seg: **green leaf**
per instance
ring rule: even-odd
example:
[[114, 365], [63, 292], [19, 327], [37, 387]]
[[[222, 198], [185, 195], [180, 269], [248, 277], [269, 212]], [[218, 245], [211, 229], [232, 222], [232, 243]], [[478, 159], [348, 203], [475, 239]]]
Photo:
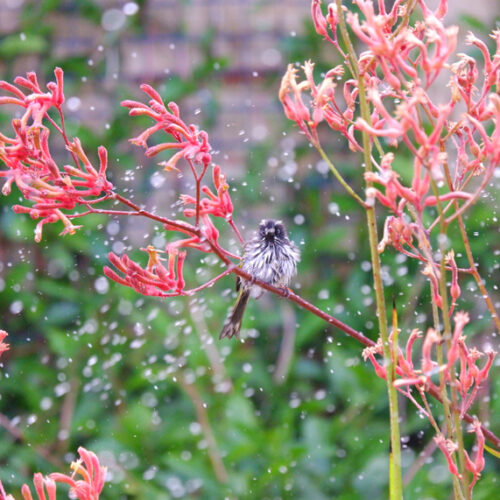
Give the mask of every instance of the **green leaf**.
[[31, 33], [25, 34], [16, 34], [5, 37], [0, 43], [0, 57], [9, 58], [27, 54], [40, 54], [45, 52], [48, 48], [48, 42], [44, 37]]

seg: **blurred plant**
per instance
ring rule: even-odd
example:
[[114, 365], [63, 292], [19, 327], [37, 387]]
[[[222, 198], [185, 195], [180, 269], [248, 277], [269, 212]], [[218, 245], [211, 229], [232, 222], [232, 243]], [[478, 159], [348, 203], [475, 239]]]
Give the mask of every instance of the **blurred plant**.
[[[125, 255], [108, 254], [114, 268], [104, 267], [105, 276], [144, 295], [163, 297], [195, 294], [231, 272], [295, 303], [363, 343], [378, 375], [387, 380], [391, 429], [390, 484], [392, 498], [402, 498], [400, 446], [397, 395], [399, 389], [420, 407], [431, 422], [436, 422], [428, 408], [427, 393], [442, 402], [446, 425], [442, 430], [436, 423], [437, 444], [444, 452], [454, 477], [455, 498], [469, 498], [484, 464], [483, 453], [485, 437], [500, 448], [500, 440], [467, 412], [486, 377], [494, 356], [493, 352], [480, 370], [475, 364], [479, 351], [467, 348], [462, 337], [465, 315], [455, 313], [456, 330], [452, 335], [450, 318], [460, 296], [459, 273], [473, 275], [500, 332], [500, 322], [473, 260], [462, 214], [480, 198], [500, 160], [500, 100], [492, 89], [499, 84], [500, 53], [499, 32], [492, 34], [497, 43], [497, 54], [491, 58], [485, 44], [470, 34], [467, 42], [479, 48], [484, 59], [485, 75], [481, 83], [475, 60], [461, 54], [458, 64], [447, 63], [456, 46], [457, 27], [445, 28], [442, 22], [448, 3], [442, 0], [434, 13], [420, 0], [397, 1], [389, 12], [379, 0], [377, 14], [373, 0], [355, 0], [363, 18], [345, 9], [339, 0], [329, 5], [326, 17], [318, 0], [312, 0], [312, 16], [316, 30], [340, 52], [346, 64], [329, 70], [319, 84], [315, 84], [313, 62], [304, 63], [305, 80], [298, 82], [298, 70], [290, 65], [281, 85], [280, 95], [287, 117], [294, 121], [317, 149], [343, 187], [366, 212], [380, 335], [378, 344], [291, 291], [257, 280], [239, 268], [239, 256], [224, 248], [215, 221], [223, 218], [240, 243], [244, 242], [233, 220], [233, 205], [221, 167], [212, 163], [211, 149], [207, 133], [182, 121], [176, 103], [165, 105], [159, 94], [147, 84], [140, 87], [150, 98], [147, 104], [135, 101], [123, 101], [131, 116], [144, 115], [156, 122], [131, 142], [145, 148], [146, 157], [174, 150], [174, 155], [159, 164], [167, 171], [191, 173], [193, 193], [180, 195], [186, 220], [175, 220], [151, 213], [118, 192], [106, 178], [107, 150], [99, 147], [100, 168], [94, 168], [77, 138], [69, 140], [60, 106], [64, 100], [62, 69], [55, 69], [56, 81], [47, 85], [48, 92], [42, 91], [33, 72], [14, 82], [29, 90], [28, 94], [4, 81], [0, 87], [13, 95], [0, 98], [0, 104], [20, 106], [25, 109], [23, 117], [12, 121], [14, 137], [0, 136], [0, 158], [7, 167], [0, 175], [5, 178], [4, 195], [16, 184], [30, 206], [16, 205], [13, 210], [41, 219], [35, 231], [35, 241], [41, 241], [43, 224], [62, 222], [64, 235], [78, 230], [72, 221], [90, 214], [142, 217], [161, 223], [167, 232], [183, 234], [183, 238], [168, 242], [163, 250], [147, 246], [148, 261], [144, 268]], [[425, 265], [423, 272], [430, 284], [434, 325], [424, 340], [422, 367], [415, 369], [410, 355], [418, 333], [411, 333], [404, 358], [399, 350], [397, 320], [389, 336], [379, 254], [390, 246]], [[357, 194], [322, 150], [318, 128], [321, 121], [343, 134], [352, 150], [363, 154], [366, 187], [364, 197]], [[186, 289], [183, 268], [188, 250], [214, 254], [227, 269], [196, 288]], [[450, 223], [458, 222], [470, 268], [459, 269], [446, 235]], [[443, 70], [451, 70], [451, 96], [445, 104], [435, 104], [428, 91]], [[61, 135], [74, 165], [57, 166], [49, 149], [50, 126]], [[413, 171], [400, 175], [393, 167], [395, 153], [386, 149], [404, 145], [414, 156]], [[462, 420], [470, 421], [478, 443], [475, 458], [471, 460], [463, 445]], [[375, 206], [377, 200], [392, 213], [385, 218], [383, 239], [378, 242]], [[357, 56], [349, 36], [347, 26], [368, 49]], [[167, 141], [149, 147], [148, 141], [159, 131], [168, 135]], [[335, 90], [347, 69], [352, 76], [344, 82], [342, 99], [337, 98]], [[423, 19], [410, 25], [410, 18], [419, 5]], [[451, 121], [460, 102], [465, 109], [458, 121]], [[482, 178], [473, 192], [465, 190], [476, 176]], [[422, 403], [418, 403], [410, 392], [413, 385], [421, 395]], [[429, 380], [434, 371], [439, 372], [439, 386]], [[461, 375], [455, 378], [454, 365], [461, 360]], [[430, 359], [432, 345], [436, 345], [437, 361]], [[373, 354], [383, 354], [384, 364], [378, 363]], [[459, 457], [458, 466], [452, 453], [456, 448]], [[206, 183], [210, 169], [213, 187]], [[120, 203], [128, 208], [121, 210], [113, 208]], [[456, 150], [454, 166], [449, 160]], [[435, 208], [439, 214], [429, 222]], [[447, 347], [445, 363], [442, 341]], [[77, 491], [78, 481], [70, 485]]]

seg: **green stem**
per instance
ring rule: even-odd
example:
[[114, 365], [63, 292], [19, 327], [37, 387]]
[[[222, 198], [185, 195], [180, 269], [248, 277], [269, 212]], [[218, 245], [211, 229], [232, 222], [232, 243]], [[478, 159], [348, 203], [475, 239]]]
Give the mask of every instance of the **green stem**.
[[[453, 427], [451, 417], [450, 403], [445, 381], [444, 373], [440, 371], [439, 374], [440, 385], [439, 386], [442, 400], [444, 417], [445, 417], [446, 427], [446, 433], [453, 439]], [[459, 478], [452, 474], [452, 481], [455, 500], [465, 500], [460, 484]], [[439, 315], [438, 308], [434, 301], [432, 303], [433, 321], [435, 330], [439, 332]], [[437, 361], [439, 366], [443, 366], [443, 359], [442, 344], [437, 344]]]
[[[476, 266], [470, 245], [465, 225], [461, 213], [457, 218], [457, 220], [465, 251], [470, 268], [472, 274], [489, 311], [493, 322], [499, 334], [500, 334], [500, 319], [493, 303], [485, 286], [484, 282], [479, 273]], [[445, 161], [444, 166], [444, 170], [449, 189], [451, 192], [453, 189], [453, 184], [447, 163]], [[450, 203], [443, 211], [443, 216], [449, 206], [453, 205], [457, 213], [459, 205], [456, 199], [453, 199]], [[467, 185], [472, 177], [472, 172], [462, 185], [460, 189]]]
[[354, 192], [354, 191], [345, 180], [334, 165], [333, 163], [326, 154], [319, 143], [314, 145], [323, 159], [327, 164], [335, 177], [348, 193], [352, 197], [358, 202], [361, 206], [366, 207], [365, 203], [358, 194]]
[[[437, 187], [435, 181], [431, 179], [431, 187], [434, 195], [437, 201], [437, 206], [440, 222], [440, 230], [439, 245], [441, 257], [440, 262], [440, 277], [439, 284], [442, 303], [443, 337], [446, 343], [448, 349], [450, 349], [452, 340], [451, 326], [449, 314], [448, 295], [446, 280], [446, 267], [445, 256], [447, 235], [446, 237], [447, 225], [444, 216], [443, 208], [439, 198], [439, 192]], [[470, 499], [470, 493], [468, 481], [468, 474], [465, 468], [465, 462], [464, 445], [461, 421], [458, 406], [458, 392], [455, 385], [451, 384], [450, 391], [452, 404], [450, 410], [453, 418], [454, 428], [453, 428], [458, 447], [459, 471], [462, 476], [461, 482], [463, 492], [468, 500]], [[441, 364], [443, 360], [438, 360]]]
[[[392, 359], [387, 322], [387, 316], [383, 284], [381, 276], [381, 266], [377, 247], [378, 240], [375, 211], [374, 207], [366, 207], [367, 222], [375, 293], [379, 328], [382, 341], [384, 358], [386, 369], [386, 379], [389, 403], [391, 451], [390, 462], [390, 500], [402, 500], [403, 496], [402, 488], [401, 457], [399, 419], [397, 392], [393, 384], [395, 376], [395, 366]], [[367, 123], [371, 122], [370, 113], [365, 91], [364, 78], [360, 73], [356, 54], [348, 34], [343, 14], [341, 0], [336, 0], [341, 36], [346, 47], [353, 73], [358, 80], [358, 84], [361, 116]], [[366, 171], [372, 171], [370, 138], [367, 132], [363, 131], [362, 136], [363, 154]], [[371, 187], [371, 183], [366, 181], [366, 188]]]

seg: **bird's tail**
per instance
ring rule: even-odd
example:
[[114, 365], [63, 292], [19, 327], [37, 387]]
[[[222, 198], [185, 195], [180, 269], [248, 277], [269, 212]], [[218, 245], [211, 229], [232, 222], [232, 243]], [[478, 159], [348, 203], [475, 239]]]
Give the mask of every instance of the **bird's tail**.
[[225, 338], [226, 337], [230, 338], [234, 336], [238, 337], [240, 331], [243, 315], [250, 296], [250, 290], [242, 288], [238, 296], [236, 303], [233, 308], [230, 315], [224, 324], [223, 328], [220, 334], [219, 339]]

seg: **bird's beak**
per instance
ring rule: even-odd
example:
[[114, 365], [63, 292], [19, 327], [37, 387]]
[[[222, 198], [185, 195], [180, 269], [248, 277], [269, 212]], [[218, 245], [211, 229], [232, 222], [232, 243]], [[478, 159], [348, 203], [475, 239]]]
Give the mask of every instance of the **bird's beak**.
[[269, 235], [274, 235], [275, 233], [275, 229], [273, 228], [267, 228], [265, 233], [267, 237]]

